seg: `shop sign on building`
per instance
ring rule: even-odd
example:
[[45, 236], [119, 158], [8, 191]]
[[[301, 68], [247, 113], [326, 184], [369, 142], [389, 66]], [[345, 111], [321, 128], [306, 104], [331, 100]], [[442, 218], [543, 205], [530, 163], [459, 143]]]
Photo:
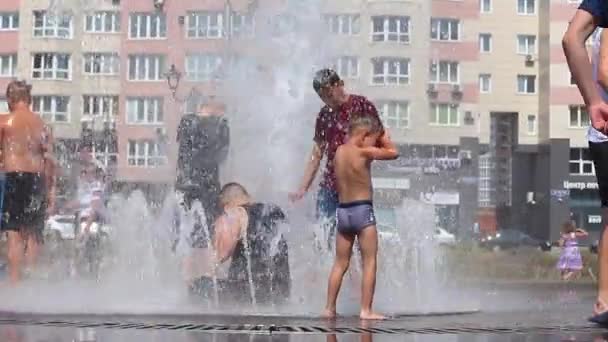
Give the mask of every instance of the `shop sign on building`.
[[601, 215], [589, 215], [588, 218], [588, 223], [593, 224], [600, 224], [602, 223], [602, 219]]
[[563, 185], [564, 189], [569, 190], [575, 190], [598, 189], [599, 187], [597, 182], [572, 182], [567, 180], [563, 182]]

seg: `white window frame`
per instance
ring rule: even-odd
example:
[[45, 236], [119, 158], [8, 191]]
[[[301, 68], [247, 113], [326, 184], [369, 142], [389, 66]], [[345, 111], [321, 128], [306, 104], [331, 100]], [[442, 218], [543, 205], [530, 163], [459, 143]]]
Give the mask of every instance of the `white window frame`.
[[101, 118], [105, 121], [111, 121], [118, 116], [119, 108], [119, 95], [107, 95], [85, 94], [82, 98], [83, 102], [82, 113], [83, 118]]
[[[588, 148], [570, 148], [569, 155], [569, 175], [586, 176], [591, 176], [595, 175], [595, 170], [593, 161], [590, 159], [584, 159], [584, 151], [588, 152]], [[575, 163], [578, 168], [578, 172], [572, 172], [570, 168], [574, 165]], [[591, 168], [591, 172], [584, 172], [585, 165], [586, 166]], [[577, 158], [575, 159], [572, 158], [572, 152], [574, 152], [577, 154]]]
[[[492, 93], [492, 74], [488, 73], [481, 73], [483, 74], [479, 74], [479, 90], [481, 94], [487, 94]], [[484, 89], [484, 81], [487, 80], [487, 89]]]
[[387, 128], [406, 129], [410, 128], [410, 106], [409, 102], [405, 101], [391, 101], [393, 100], [385, 101], [381, 100], [377, 102], [377, 107], [382, 119], [383, 123]]
[[[160, 82], [164, 81], [164, 75], [166, 67], [165, 64], [166, 59], [164, 55], [154, 54], [136, 54], [128, 56], [128, 72], [127, 77], [129, 82]], [[144, 66], [144, 75], [140, 75], [140, 66], [143, 62]], [[150, 79], [150, 68], [154, 68], [154, 77]], [[132, 70], [133, 66], [135, 69], [132, 75]]]
[[[448, 103], [432, 103], [430, 112], [431, 116], [429, 122], [431, 126], [457, 127], [460, 126], [460, 112], [458, 104]], [[446, 123], [440, 123], [440, 114], [439, 112], [442, 107], [448, 107], [448, 117]]]
[[[454, 18], [431, 18], [431, 28], [430, 37], [432, 41], [449, 42], [460, 42], [462, 38], [462, 34], [461, 29], [462, 23], [460, 19]], [[441, 30], [442, 23], [448, 21], [448, 31], [446, 35], [447, 39], [443, 38]], [[457, 39], [452, 39], [452, 34], [454, 30], [453, 24], [456, 23], [456, 29]]]
[[[84, 22], [84, 32], [91, 34], [116, 34], [121, 32], [121, 11], [97, 11], [92, 14], [86, 15]], [[111, 29], [109, 31], [105, 29], [107, 28], [108, 19], [110, 22]], [[99, 21], [101, 28], [97, 29], [96, 23], [97, 19]]]
[[[110, 52], [88, 52], [83, 54], [83, 74], [90, 76], [116, 76], [120, 74], [120, 66], [121, 62], [118, 54]], [[96, 68], [100, 70], [99, 72], [95, 72]]]
[[[531, 16], [532, 16], [536, 15], [537, 11], [538, 4], [538, 0], [517, 0], [515, 3], [516, 7], [516, 11], [518, 15]], [[527, 2], [534, 1], [534, 8], [532, 13], [528, 13], [527, 10], [529, 7]], [[523, 7], [524, 11], [522, 13], [520, 10], [520, 2], [524, 2]]]
[[[69, 96], [59, 95], [36, 95], [32, 97], [32, 110], [40, 115], [46, 122], [60, 124], [70, 124], [71, 99]], [[58, 112], [57, 108], [59, 99], [67, 100], [66, 112]], [[49, 98], [51, 110], [47, 111], [44, 110], [44, 100]], [[65, 120], [57, 120], [58, 116], [65, 116]], [[38, 106], [38, 109], [35, 107]]]
[[118, 151], [112, 151], [111, 144], [105, 144], [104, 149], [99, 151], [96, 145], [97, 144], [93, 144], [91, 152], [92, 157], [100, 163], [107, 168], [112, 167], [117, 165], [119, 155]]
[[[361, 31], [361, 19], [360, 14], [346, 13], [340, 14], [325, 14], [324, 19], [327, 26], [327, 32], [334, 35], [355, 36], [359, 35]], [[338, 32], [335, 32], [333, 29], [337, 23], [338, 28]]]
[[[36, 80], [53, 80], [70, 81], [72, 74], [72, 60], [71, 55], [66, 53], [46, 52], [34, 52], [32, 55], [32, 78]], [[59, 69], [58, 66], [60, 57], [67, 57], [68, 65], [68, 69]], [[36, 69], [35, 64], [36, 56], [41, 55], [41, 67]], [[58, 77], [58, 73], [66, 73], [66, 77]], [[50, 58], [51, 67], [47, 68], [44, 64], [48, 64]], [[44, 74], [51, 73], [48, 77]], [[37, 72], [39, 76], [35, 76]]]
[[[534, 95], [538, 93], [537, 76], [535, 75], [523, 75], [519, 74], [521, 75], [517, 75], [517, 94], [522, 95]], [[523, 79], [521, 78], [525, 78], [526, 81], [525, 86], [526, 90], [522, 91], [519, 86], [520, 84], [520, 79]], [[529, 82], [530, 78], [533, 78], [534, 92], [529, 92]]]
[[[156, 126], [164, 124], [164, 101], [163, 97], [127, 97], [125, 104], [126, 123], [130, 125], [147, 125]], [[140, 113], [142, 115], [141, 119], [139, 118]], [[140, 112], [140, 106], [143, 106]]]
[[[129, 139], [127, 143], [127, 163], [129, 167], [134, 167], [153, 168], [166, 166], [168, 161], [166, 155], [163, 155], [163, 150], [159, 142], [152, 140], [133, 140]], [[135, 155], [131, 154], [131, 147], [134, 144]], [[141, 160], [141, 164], [137, 163]]]
[[537, 115], [529, 114], [526, 119], [526, 131], [528, 135], [533, 136], [537, 135], [538, 131], [538, 117]]
[[340, 56], [335, 59], [333, 69], [337, 71], [341, 78], [348, 79], [358, 79], [360, 76], [360, 61], [359, 57], [355, 56]]
[[[537, 53], [538, 40], [536, 35], [528, 34], [517, 34], [517, 45], [516, 50], [518, 55], [536, 55]], [[531, 44], [530, 40], [533, 40], [533, 46], [531, 49]], [[522, 44], [525, 47], [522, 51]]]
[[[129, 14], [128, 38], [131, 40], [162, 40], [167, 39], [168, 23], [167, 16], [161, 12], [134, 12]], [[143, 25], [145, 28], [145, 34], [140, 36], [140, 29]], [[137, 32], [136, 36], [133, 36], [133, 24], [137, 28], [136, 33]], [[157, 30], [153, 30], [153, 20], [156, 20], [155, 26]]]
[[[479, 51], [484, 54], [491, 53], [493, 49], [493, 43], [492, 34], [490, 33], [480, 33], [479, 36]], [[488, 43], [488, 50], [484, 50], [484, 38], [486, 38]]]
[[[224, 14], [220, 11], [197, 11], [195, 12], [189, 12], [186, 16], [186, 27], [185, 34], [188, 39], [222, 39], [225, 37], [224, 28]], [[206, 17], [206, 27], [202, 27], [204, 23], [200, 22]], [[212, 17], [216, 22], [216, 24], [212, 24]]]
[[200, 81], [209, 81], [217, 78], [224, 62], [222, 55], [216, 54], [187, 54], [185, 58], [186, 79], [189, 81], [199, 82]]
[[[37, 10], [33, 12], [32, 23], [33, 29], [32, 33], [34, 38], [43, 38], [64, 39], [68, 40], [73, 38], [73, 30], [74, 16], [63, 14], [53, 15], [43, 10]], [[38, 22], [37, 15], [42, 15], [42, 26], [37, 26]], [[68, 20], [68, 27], [63, 26], [60, 24], [64, 24], [66, 19]], [[67, 34], [62, 37], [61, 32]]]
[[[411, 78], [411, 60], [407, 58], [387, 57], [378, 57], [372, 59], [372, 73], [371, 84], [377, 86], [379, 85], [384, 86], [401, 86], [410, 84]], [[375, 62], [380, 62], [383, 68], [383, 74], [375, 74]], [[391, 74], [389, 71], [390, 67], [390, 63], [399, 63], [395, 74]], [[383, 82], [376, 82], [378, 78], [382, 78]], [[390, 82], [389, 79], [395, 79], [395, 82]], [[406, 68], [402, 68], [404, 62]]]
[[[569, 113], [568, 120], [568, 127], [572, 129], [583, 129], [588, 128], [590, 123], [590, 119], [585, 106], [576, 104], [578, 105], [568, 105], [568, 112]], [[576, 116], [576, 118], [573, 117]]]
[[[483, 0], [479, 0], [479, 6], [481, 15], [482, 14], [488, 14], [493, 12], [493, 5], [492, 0]], [[485, 8], [484, 3], [486, 1], [488, 2], [488, 8]]]
[[[387, 42], [392, 42], [402, 44], [410, 44], [411, 40], [411, 33], [412, 29], [411, 18], [408, 16], [382, 15], [372, 16], [371, 21], [371, 36], [370, 38], [372, 43]], [[374, 23], [376, 19], [382, 21], [383, 27], [383, 31], [375, 31]], [[396, 31], [390, 31], [391, 21], [396, 20]], [[401, 31], [402, 25], [402, 21], [405, 21], [406, 32]]]
[[[0, 57], [0, 78], [12, 78], [16, 76], [17, 72], [18, 55], [16, 54], [1, 54]], [[6, 62], [8, 69], [8, 73], [3, 73], [3, 67]]]
[[[233, 12], [230, 17], [230, 31], [232, 37], [238, 37], [242, 38], [247, 37], [254, 37], [255, 35], [256, 26], [255, 17], [249, 14], [245, 14]], [[238, 17], [238, 23], [236, 22]]]
[[492, 172], [496, 166], [493, 165], [492, 158], [489, 154], [479, 156], [479, 182], [478, 186], [479, 196], [478, 201], [480, 207], [488, 208], [493, 206], [493, 203], [491, 193], [495, 190], [492, 183]]
[[[429, 70], [430, 78], [430, 82], [437, 84], [460, 84], [460, 65], [458, 61], [453, 61], [442, 60], [438, 61], [432, 61], [430, 64], [430, 72]], [[442, 80], [441, 77], [443, 69], [446, 69], [447, 80]], [[456, 70], [456, 80], [452, 79], [452, 72], [455, 66]]]
[[[0, 31], [15, 31], [19, 30], [20, 21], [20, 17], [19, 12], [0, 12]], [[5, 25], [5, 21], [9, 23]]]

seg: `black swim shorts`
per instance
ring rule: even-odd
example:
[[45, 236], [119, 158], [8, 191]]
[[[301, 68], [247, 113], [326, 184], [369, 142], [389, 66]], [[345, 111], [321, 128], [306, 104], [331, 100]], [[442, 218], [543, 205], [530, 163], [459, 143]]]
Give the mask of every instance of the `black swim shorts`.
[[6, 177], [1, 222], [1, 231], [18, 231], [24, 233], [34, 233], [37, 237], [41, 237], [45, 222], [47, 205], [46, 189], [43, 175], [39, 173], [17, 172], [7, 172]]
[[591, 157], [594, 163], [595, 171], [599, 188], [601, 203], [602, 208], [608, 208], [608, 142], [603, 142], [599, 143], [589, 142], [589, 145]]

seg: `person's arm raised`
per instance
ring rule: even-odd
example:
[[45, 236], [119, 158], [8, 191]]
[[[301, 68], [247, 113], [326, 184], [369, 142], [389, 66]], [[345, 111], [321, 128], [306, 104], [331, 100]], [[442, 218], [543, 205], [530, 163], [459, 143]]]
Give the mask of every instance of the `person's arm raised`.
[[592, 14], [584, 10], [577, 10], [563, 38], [562, 43], [565, 55], [571, 72], [582, 95], [590, 116], [593, 127], [601, 131], [605, 131], [605, 124], [608, 117], [608, 105], [602, 100], [593, 77], [592, 69], [585, 43], [598, 26], [596, 20]]
[[399, 158], [399, 153], [396, 146], [392, 141], [387, 131], [385, 129], [384, 133], [379, 140], [377, 147], [366, 147], [361, 149], [362, 154], [368, 159], [377, 160], [393, 160]]
[[242, 208], [240, 207], [235, 209], [230, 213], [224, 214], [217, 219], [215, 224], [216, 228], [215, 237], [213, 242], [217, 260], [221, 264], [231, 257], [244, 229], [246, 229], [248, 222], [247, 212]]

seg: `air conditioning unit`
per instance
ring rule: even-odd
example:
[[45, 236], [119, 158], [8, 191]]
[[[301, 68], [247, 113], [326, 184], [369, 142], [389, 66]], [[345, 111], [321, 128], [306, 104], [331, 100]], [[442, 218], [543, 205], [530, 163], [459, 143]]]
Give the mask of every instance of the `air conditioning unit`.
[[475, 120], [471, 111], [466, 111], [465, 113], [464, 120], [465, 124], [469, 125], [473, 125], [475, 122]]
[[120, 0], [112, 0], [112, 5], [117, 6], [121, 5], [120, 4]]
[[167, 134], [167, 129], [164, 127], [160, 127], [156, 128], [156, 134], [159, 136], [166, 136]]
[[463, 161], [468, 160], [472, 160], [472, 152], [469, 150], [461, 150], [463, 151], [459, 151], [458, 155], [459, 159]]
[[534, 62], [534, 56], [530, 54], [526, 55], [525, 60], [526, 58], [526, 62]]
[[427, 94], [431, 97], [436, 97], [438, 94], [438, 92], [435, 84], [433, 83], [429, 83], [427, 89]]
[[455, 93], [460, 93], [462, 92], [461, 87], [459, 84], [454, 84], [452, 90]]

